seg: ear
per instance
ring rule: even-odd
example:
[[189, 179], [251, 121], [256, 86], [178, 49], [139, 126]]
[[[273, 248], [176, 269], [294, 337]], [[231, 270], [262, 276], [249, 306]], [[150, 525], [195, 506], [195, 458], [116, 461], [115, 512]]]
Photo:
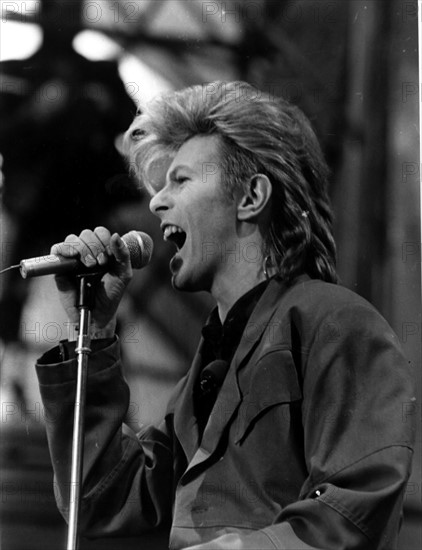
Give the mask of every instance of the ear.
[[251, 221], [259, 216], [263, 211], [269, 202], [272, 192], [272, 185], [268, 177], [263, 174], [255, 174], [249, 181], [245, 192], [240, 198], [237, 208], [237, 216], [240, 221]]

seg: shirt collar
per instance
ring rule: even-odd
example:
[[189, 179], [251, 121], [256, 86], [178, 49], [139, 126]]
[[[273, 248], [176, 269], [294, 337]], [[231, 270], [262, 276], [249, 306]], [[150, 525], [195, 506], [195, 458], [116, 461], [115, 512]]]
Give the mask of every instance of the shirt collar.
[[252, 312], [268, 284], [269, 280], [265, 280], [257, 285], [240, 297], [230, 309], [223, 324], [222, 324], [216, 307], [212, 312], [207, 323], [201, 331], [205, 341], [212, 346], [217, 356], [221, 355], [225, 358], [230, 358], [234, 351], [246, 326], [248, 320]]

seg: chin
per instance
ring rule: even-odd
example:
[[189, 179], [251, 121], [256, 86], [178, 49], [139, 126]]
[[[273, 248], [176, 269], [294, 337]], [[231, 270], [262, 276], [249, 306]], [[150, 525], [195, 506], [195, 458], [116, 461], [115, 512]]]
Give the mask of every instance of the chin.
[[193, 292], [206, 291], [207, 289], [200, 277], [190, 277], [179, 270], [178, 272], [174, 273], [171, 280], [173, 288], [180, 291]]
[[202, 290], [203, 289], [199, 288], [191, 282], [189, 281], [184, 281], [180, 278], [176, 276], [172, 276], [172, 285], [174, 289], [181, 291], [189, 292], [193, 292]]
[[171, 281], [173, 288], [177, 290], [184, 291], [189, 291], [190, 286], [188, 282], [178, 270], [177, 272], [172, 274]]

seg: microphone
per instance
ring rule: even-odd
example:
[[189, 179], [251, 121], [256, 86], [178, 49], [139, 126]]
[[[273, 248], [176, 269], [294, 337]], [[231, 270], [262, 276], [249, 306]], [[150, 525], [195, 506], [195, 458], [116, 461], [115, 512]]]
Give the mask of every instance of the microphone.
[[[92, 267], [87, 267], [77, 258], [68, 258], [54, 254], [23, 260], [19, 263], [21, 275], [23, 279], [34, 277], [53, 274], [62, 275], [72, 275], [95, 273], [104, 273], [108, 271], [113, 262], [111, 261], [104, 265], [96, 265]], [[139, 269], [144, 267], [150, 262], [153, 250], [153, 242], [150, 236], [143, 232], [132, 230], [122, 237], [129, 250], [131, 266], [135, 269]]]

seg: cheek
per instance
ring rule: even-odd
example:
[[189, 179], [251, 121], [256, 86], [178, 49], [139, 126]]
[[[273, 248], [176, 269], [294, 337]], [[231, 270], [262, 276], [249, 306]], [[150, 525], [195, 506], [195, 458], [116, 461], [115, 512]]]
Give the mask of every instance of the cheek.
[[149, 184], [152, 189], [156, 192], [160, 190], [164, 186], [166, 179], [166, 175], [168, 171], [172, 161], [173, 157], [167, 155], [163, 155], [163, 156], [155, 160], [149, 164], [147, 174]]
[[192, 241], [195, 247], [200, 246], [206, 246], [210, 244], [219, 244], [221, 241], [232, 240], [236, 232], [236, 210], [234, 204], [229, 204], [225, 198], [211, 194], [205, 194], [190, 203], [185, 210], [185, 215], [188, 223]]

